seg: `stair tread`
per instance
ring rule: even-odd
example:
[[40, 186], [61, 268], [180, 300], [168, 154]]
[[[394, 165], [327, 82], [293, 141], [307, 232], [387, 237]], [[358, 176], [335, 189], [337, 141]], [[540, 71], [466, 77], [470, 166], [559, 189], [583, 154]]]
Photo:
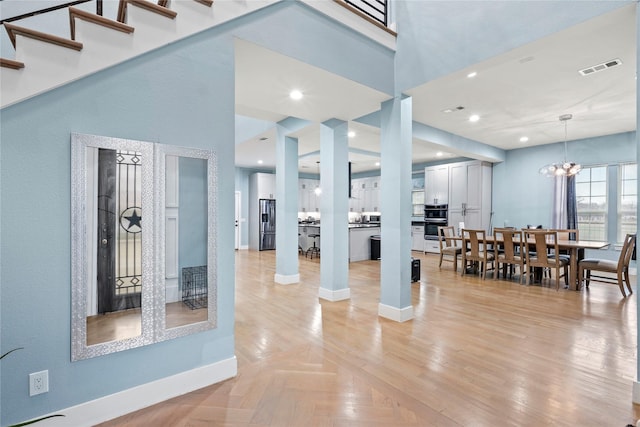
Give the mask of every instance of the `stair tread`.
[[78, 51], [82, 50], [83, 44], [79, 42], [61, 37], [23, 27], [20, 27], [13, 24], [4, 23], [5, 28], [15, 49], [16, 45], [16, 35], [20, 35], [41, 41], [53, 44]]
[[24, 68], [24, 63], [18, 61], [5, 58], [0, 58], [0, 67], [2, 67], [14, 69], [18, 70], [19, 69]]
[[177, 16], [177, 12], [162, 6], [156, 4], [146, 0], [120, 0], [117, 15], [117, 21], [124, 23], [126, 18], [126, 10], [128, 4], [134, 5], [149, 11], [159, 14], [168, 18], [173, 19]]
[[109, 19], [99, 15], [95, 14], [73, 7], [69, 7], [71, 35], [71, 39], [75, 41], [75, 19], [79, 19], [112, 29], [118, 31], [130, 34], [134, 32], [134, 27], [124, 24], [124, 23]]

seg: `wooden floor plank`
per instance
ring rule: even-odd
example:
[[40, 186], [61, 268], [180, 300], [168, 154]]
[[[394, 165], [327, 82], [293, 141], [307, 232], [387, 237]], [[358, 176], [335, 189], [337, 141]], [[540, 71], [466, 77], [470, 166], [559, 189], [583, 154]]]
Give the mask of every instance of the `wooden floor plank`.
[[413, 320], [401, 323], [378, 317], [380, 261], [366, 261], [349, 264], [350, 300], [337, 302], [319, 301], [320, 260], [299, 257], [301, 283], [285, 286], [274, 284], [275, 251], [240, 251], [236, 253], [236, 355], [240, 368], [237, 377], [102, 424], [106, 426], [412, 426], [621, 426], [634, 422], [640, 413], [631, 402], [632, 385], [636, 374], [636, 296], [622, 299], [617, 286], [594, 285], [587, 291], [556, 290], [552, 279], [529, 287], [512, 280], [482, 280], [476, 276], [455, 274], [449, 264], [439, 270], [436, 255], [411, 254], [421, 260], [421, 281], [412, 285]]

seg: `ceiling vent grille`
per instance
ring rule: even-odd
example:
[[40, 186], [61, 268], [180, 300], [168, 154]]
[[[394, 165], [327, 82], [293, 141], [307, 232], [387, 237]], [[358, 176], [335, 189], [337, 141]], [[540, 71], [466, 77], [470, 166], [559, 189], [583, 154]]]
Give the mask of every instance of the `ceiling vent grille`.
[[622, 64], [622, 61], [619, 59], [614, 59], [600, 64], [598, 64], [578, 71], [583, 76], [585, 76], [614, 67]]

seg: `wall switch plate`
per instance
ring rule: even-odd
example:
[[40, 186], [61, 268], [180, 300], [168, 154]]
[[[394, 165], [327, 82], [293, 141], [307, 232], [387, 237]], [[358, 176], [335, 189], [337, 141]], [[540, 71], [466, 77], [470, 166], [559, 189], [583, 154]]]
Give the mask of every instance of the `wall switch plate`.
[[30, 396], [34, 396], [40, 394], [45, 393], [49, 391], [48, 370], [37, 372], [29, 374], [29, 390]]

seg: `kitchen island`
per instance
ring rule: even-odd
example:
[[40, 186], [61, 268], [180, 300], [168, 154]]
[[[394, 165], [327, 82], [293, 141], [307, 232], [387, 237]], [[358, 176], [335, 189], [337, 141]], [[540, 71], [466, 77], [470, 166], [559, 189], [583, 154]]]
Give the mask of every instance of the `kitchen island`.
[[[355, 223], [348, 225], [349, 229], [349, 262], [361, 261], [370, 259], [370, 236], [379, 235], [381, 229], [379, 224]], [[299, 245], [305, 253], [307, 249], [313, 245], [313, 238], [307, 237], [311, 234], [320, 234], [320, 224], [299, 224]], [[317, 245], [320, 246], [320, 238], [317, 238]]]

